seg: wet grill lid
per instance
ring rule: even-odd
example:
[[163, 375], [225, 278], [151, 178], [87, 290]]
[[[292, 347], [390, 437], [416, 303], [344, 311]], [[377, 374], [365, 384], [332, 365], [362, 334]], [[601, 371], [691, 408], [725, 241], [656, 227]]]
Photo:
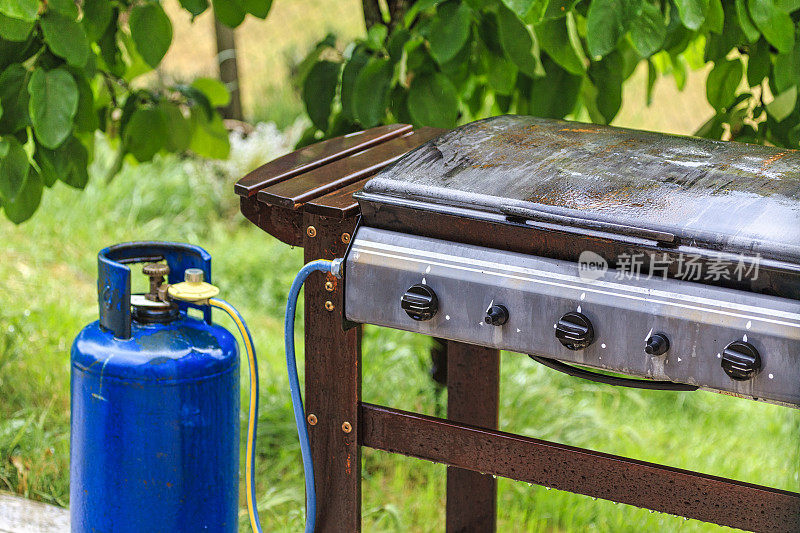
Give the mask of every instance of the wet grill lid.
[[518, 116], [502, 116], [475, 122], [451, 131], [414, 150], [366, 184], [363, 197], [378, 202], [395, 198], [445, 206], [461, 207], [529, 219], [605, 229], [612, 232], [622, 227], [644, 231], [681, 244], [773, 259], [800, 264], [800, 151], [662, 134], [595, 125]]

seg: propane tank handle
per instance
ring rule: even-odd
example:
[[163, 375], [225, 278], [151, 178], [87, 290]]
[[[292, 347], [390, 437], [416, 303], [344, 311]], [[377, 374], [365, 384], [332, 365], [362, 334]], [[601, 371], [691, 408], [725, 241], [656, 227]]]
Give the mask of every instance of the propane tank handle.
[[[177, 283], [183, 281], [185, 271], [194, 268], [201, 270], [205, 279], [211, 282], [211, 256], [203, 249], [197, 246], [182, 243], [145, 241], [118, 244], [101, 250], [98, 255], [98, 297], [100, 325], [113, 333], [116, 338], [127, 339], [131, 337], [131, 312], [130, 308], [131, 290], [131, 272], [127, 264], [142, 263], [165, 260], [169, 268], [169, 283]], [[209, 307], [202, 308], [205, 321], [211, 324], [211, 311]], [[179, 308], [184, 312], [191, 304], [185, 302], [178, 302]]]

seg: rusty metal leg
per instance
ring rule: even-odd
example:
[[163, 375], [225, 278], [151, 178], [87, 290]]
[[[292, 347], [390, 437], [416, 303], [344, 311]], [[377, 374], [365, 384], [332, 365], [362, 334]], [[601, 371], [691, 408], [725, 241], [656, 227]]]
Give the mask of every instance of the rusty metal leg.
[[[499, 354], [498, 350], [455, 342], [447, 342], [447, 353], [448, 419], [454, 421], [496, 430], [498, 426], [499, 382]], [[496, 530], [497, 482], [492, 476], [454, 467], [447, 467], [447, 502], [446, 529], [447, 533], [476, 532], [492, 532]]]
[[[316, 482], [317, 504], [317, 532], [360, 532], [361, 512], [361, 456], [358, 441], [359, 424], [357, 417], [361, 391], [361, 372], [360, 327], [343, 331], [341, 316], [343, 292], [335, 278], [314, 272], [305, 284], [305, 385], [306, 415], [316, 423], [309, 427]], [[341, 239], [344, 232], [351, 234], [354, 224], [312, 215], [304, 214], [304, 238], [305, 260], [340, 258], [344, 253], [348, 239]], [[326, 310], [326, 302], [330, 302], [333, 307]]]

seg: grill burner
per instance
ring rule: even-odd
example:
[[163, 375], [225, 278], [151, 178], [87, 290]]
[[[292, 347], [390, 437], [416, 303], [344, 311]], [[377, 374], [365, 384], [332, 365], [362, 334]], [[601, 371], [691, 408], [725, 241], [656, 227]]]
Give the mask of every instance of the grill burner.
[[357, 195], [363, 220], [346, 259], [345, 314], [348, 320], [414, 331], [438, 337], [529, 354], [650, 379], [679, 383], [772, 402], [800, 406], [800, 175], [800, 152], [527, 117], [505, 116], [468, 124], [421, 146], [372, 178]]

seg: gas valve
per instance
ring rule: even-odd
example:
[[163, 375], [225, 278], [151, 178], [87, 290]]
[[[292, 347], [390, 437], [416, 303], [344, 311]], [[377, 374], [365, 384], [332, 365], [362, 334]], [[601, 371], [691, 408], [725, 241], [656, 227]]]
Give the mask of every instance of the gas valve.
[[592, 323], [586, 316], [581, 313], [575, 312], [568, 312], [561, 317], [557, 323], [555, 335], [557, 339], [562, 345], [571, 350], [579, 350], [588, 347], [594, 340], [594, 333]]
[[761, 370], [761, 358], [759, 353], [753, 345], [744, 341], [733, 341], [723, 350], [721, 364], [722, 368], [731, 379], [738, 381], [745, 381], [754, 377]]
[[496, 304], [491, 306], [486, 310], [485, 323], [495, 326], [502, 326], [509, 320], [509, 313], [506, 306]]
[[423, 321], [430, 320], [436, 313], [438, 309], [438, 299], [435, 293], [431, 288], [424, 284], [417, 284], [412, 286], [405, 292], [401, 298], [401, 308], [413, 319], [417, 321]]

